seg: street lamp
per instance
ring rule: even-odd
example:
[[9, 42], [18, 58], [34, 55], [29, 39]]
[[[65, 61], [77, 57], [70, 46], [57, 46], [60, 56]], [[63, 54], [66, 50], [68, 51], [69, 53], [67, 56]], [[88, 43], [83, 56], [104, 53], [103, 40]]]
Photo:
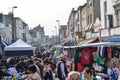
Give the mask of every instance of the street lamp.
[[55, 25], [54, 27], [56, 31], [56, 45], [57, 43], [57, 27]]
[[16, 27], [14, 25], [14, 9], [18, 7], [17, 6], [13, 6], [12, 9], [12, 40], [14, 41], [16, 38]]
[[58, 23], [59, 34], [58, 32], [59, 36], [59, 45], [60, 43], [60, 21], [58, 20], [55, 21]]
[[54, 42], [54, 30], [52, 31], [53, 33], [53, 44]]

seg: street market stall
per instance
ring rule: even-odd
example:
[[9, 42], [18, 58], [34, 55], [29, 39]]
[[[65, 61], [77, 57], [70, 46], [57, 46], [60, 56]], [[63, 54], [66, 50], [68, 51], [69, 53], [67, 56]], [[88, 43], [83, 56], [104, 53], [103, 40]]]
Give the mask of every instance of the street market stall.
[[[93, 60], [93, 63], [90, 64], [93, 66], [91, 66], [94, 70], [98, 72], [98, 74], [102, 74], [101, 73], [105, 75], [108, 74], [110, 75], [107, 77], [108, 76], [104, 76], [104, 78], [108, 78], [107, 79], [108, 80], [109, 77], [111, 80], [111, 76], [113, 72], [114, 73], [118, 76], [120, 75], [114, 71], [116, 71], [116, 68], [119, 73], [120, 65], [119, 67], [120, 63], [119, 61], [120, 59], [120, 41], [116, 40], [112, 38], [108, 41], [112, 41], [110, 42], [102, 42], [94, 43], [86, 44], [78, 45], [77, 47], [82, 49], [81, 56], [79, 57], [81, 60], [82, 61], [78, 61], [82, 64], [82, 67], [83, 65], [84, 67], [83, 62], [85, 63], [85, 67], [88, 62]], [[94, 51], [92, 52], [92, 56], [93, 58], [89, 57], [91, 56], [88, 57], [88, 52], [90, 56], [90, 51]], [[93, 49], [96, 48], [98, 49], [95, 51], [91, 50]]]
[[12, 44], [6, 47], [5, 48], [5, 57], [8, 56], [33, 56], [33, 46], [30, 45], [24, 42], [24, 41], [20, 39], [18, 40]]

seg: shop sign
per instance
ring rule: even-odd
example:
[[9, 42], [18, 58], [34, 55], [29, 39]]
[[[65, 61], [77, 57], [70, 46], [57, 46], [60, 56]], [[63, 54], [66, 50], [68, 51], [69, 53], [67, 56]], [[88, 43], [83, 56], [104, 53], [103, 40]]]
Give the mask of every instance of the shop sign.
[[108, 41], [108, 37], [101, 37], [99, 40], [103, 42], [104, 42]]
[[98, 32], [96, 33], [92, 33], [92, 38], [98, 38], [100, 36]]
[[108, 37], [109, 35], [109, 29], [102, 29], [100, 33], [101, 33], [100, 36], [101, 37]]
[[114, 28], [110, 30], [110, 36], [119, 35], [120, 35], [120, 27], [116, 27], [118, 28]]
[[86, 39], [91, 39], [91, 32], [86, 32]]

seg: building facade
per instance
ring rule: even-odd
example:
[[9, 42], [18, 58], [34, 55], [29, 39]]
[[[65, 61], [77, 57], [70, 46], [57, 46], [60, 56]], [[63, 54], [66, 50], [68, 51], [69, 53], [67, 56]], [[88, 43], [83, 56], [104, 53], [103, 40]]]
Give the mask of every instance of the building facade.
[[67, 25], [60, 25], [60, 31], [59, 29], [60, 33], [59, 36], [60, 34], [60, 43], [65, 43], [65, 39], [68, 37], [66, 35]]
[[32, 37], [32, 42], [36, 45], [38, 46], [44, 43], [44, 35], [45, 37], [44, 27], [41, 27], [41, 25], [39, 25], [30, 30], [30, 33]]
[[115, 11], [116, 19], [116, 26], [120, 26], [120, 0], [112, 0], [112, 3]]
[[67, 37], [68, 35], [68, 41], [73, 41], [75, 38], [75, 18], [76, 10], [73, 8], [70, 14], [68, 21], [68, 27], [67, 25], [68, 32]]

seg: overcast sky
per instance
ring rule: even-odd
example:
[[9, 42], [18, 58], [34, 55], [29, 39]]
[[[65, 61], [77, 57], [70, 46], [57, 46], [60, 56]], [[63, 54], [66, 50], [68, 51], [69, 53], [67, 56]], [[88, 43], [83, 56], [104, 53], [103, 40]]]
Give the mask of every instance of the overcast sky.
[[78, 9], [76, 8], [80, 6], [81, 5], [82, 5], [87, 1], [85, 0], [0, 0], [0, 12], [4, 13], [5, 14], [6, 14], [11, 11], [13, 6], [17, 6], [19, 8], [14, 9], [14, 13], [15, 17], [19, 17], [29, 25], [29, 27], [33, 28], [34, 27], [40, 24], [42, 25], [40, 26], [44, 26], [46, 36], [47, 35], [51, 35], [49, 36], [53, 35], [53, 31], [52, 33], [53, 30], [55, 35], [55, 32], [56, 34], [54, 26], [57, 26], [58, 29], [58, 25], [56, 21], [57, 20], [59, 20], [61, 25], [67, 25], [68, 18], [72, 9], [73, 8]]

